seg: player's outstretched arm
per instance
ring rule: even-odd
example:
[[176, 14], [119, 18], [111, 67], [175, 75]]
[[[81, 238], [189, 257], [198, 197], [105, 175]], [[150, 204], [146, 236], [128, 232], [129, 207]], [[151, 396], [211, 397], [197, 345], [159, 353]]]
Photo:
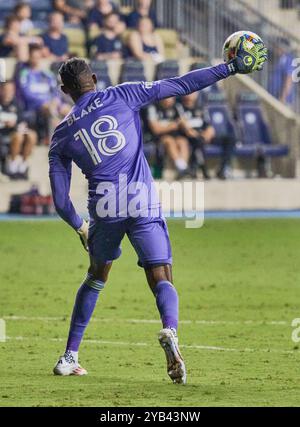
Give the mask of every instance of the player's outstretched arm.
[[194, 71], [180, 77], [163, 80], [160, 83], [160, 92], [159, 99], [166, 98], [172, 96], [183, 96], [190, 93], [201, 90], [214, 84], [223, 79], [236, 74], [249, 74], [263, 69], [264, 64], [268, 58], [267, 53], [268, 55], [267, 49], [263, 42], [258, 43], [249, 47], [245, 36], [241, 38], [237, 52], [237, 56], [229, 62], [204, 69]]
[[236, 58], [227, 63], [190, 72], [180, 77], [176, 77], [159, 81], [151, 82], [125, 83], [111, 90], [116, 90], [121, 98], [123, 98], [127, 106], [136, 111], [152, 103], [162, 99], [177, 96], [179, 97], [187, 95], [193, 92], [199, 91], [213, 85], [219, 81], [236, 74], [248, 74], [253, 72], [262, 70], [264, 64], [267, 60], [267, 49], [263, 42], [255, 44], [253, 48], [249, 48], [245, 37], [242, 36], [238, 49]]

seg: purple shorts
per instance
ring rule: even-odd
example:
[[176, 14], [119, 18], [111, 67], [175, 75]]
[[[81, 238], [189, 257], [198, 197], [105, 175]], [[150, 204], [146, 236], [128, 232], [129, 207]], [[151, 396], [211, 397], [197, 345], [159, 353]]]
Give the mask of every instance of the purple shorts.
[[120, 245], [126, 233], [138, 256], [138, 266], [145, 268], [157, 265], [161, 265], [172, 264], [172, 254], [167, 225], [165, 219], [161, 217], [153, 218], [137, 217], [139, 218], [129, 218], [122, 221], [114, 222], [110, 222], [98, 220], [96, 221], [92, 219], [90, 223], [89, 234], [89, 249], [91, 257], [97, 262], [107, 263], [117, 259], [121, 254], [121, 250]]

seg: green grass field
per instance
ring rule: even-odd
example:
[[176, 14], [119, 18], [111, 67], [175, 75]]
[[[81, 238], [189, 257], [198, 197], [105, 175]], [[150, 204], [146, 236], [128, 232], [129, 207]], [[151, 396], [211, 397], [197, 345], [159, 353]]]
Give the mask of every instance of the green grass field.
[[54, 377], [51, 372], [56, 359], [63, 350], [75, 293], [86, 271], [87, 259], [74, 233], [61, 222], [37, 222], [28, 223], [0, 222], [0, 316], [6, 320], [8, 340], [0, 345], [0, 406], [221, 406], [300, 406], [300, 355], [297, 346], [291, 339], [293, 318], [300, 317], [300, 220], [254, 220], [250, 221], [208, 221], [202, 230], [186, 230], [181, 222], [171, 221], [169, 225], [173, 245], [175, 284], [181, 297], [181, 313], [180, 338], [188, 370], [188, 386], [174, 386], [166, 376], [164, 355], [157, 342], [156, 335], [160, 328], [154, 300], [146, 285], [143, 271], [136, 266], [136, 257], [128, 242], [124, 241], [122, 258], [115, 263], [109, 282], [101, 296], [81, 349], [81, 363], [90, 372], [87, 377]]

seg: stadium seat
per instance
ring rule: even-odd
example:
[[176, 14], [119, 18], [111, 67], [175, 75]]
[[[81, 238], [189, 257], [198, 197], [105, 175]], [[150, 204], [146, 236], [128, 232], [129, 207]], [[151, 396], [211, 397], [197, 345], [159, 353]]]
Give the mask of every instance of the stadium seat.
[[52, 10], [53, 9], [52, 4], [52, 0], [28, 0], [27, 3], [31, 4], [32, 12], [32, 17], [33, 21], [38, 21], [41, 23], [47, 21], [47, 18], [49, 14]]
[[177, 61], [175, 60], [169, 60], [159, 64], [157, 67], [157, 73], [156, 77], [158, 81], [159, 80], [167, 78], [171, 78], [179, 75], [179, 65]]
[[90, 65], [93, 71], [96, 75], [98, 80], [97, 87], [99, 90], [103, 90], [112, 85], [111, 79], [110, 79], [108, 67], [106, 62], [104, 61], [92, 60], [94, 61], [91, 61]]
[[2, 17], [3, 14], [6, 15], [10, 13], [11, 13], [12, 9], [15, 7], [18, 2], [17, 0], [5, 0], [0, 2], [0, 16]]
[[261, 153], [268, 157], [280, 157], [288, 155], [289, 149], [287, 145], [277, 145], [273, 143], [271, 136], [269, 127], [265, 119], [257, 96], [252, 93], [244, 93], [239, 95], [237, 106], [237, 117], [241, 126], [242, 140], [242, 146], [238, 149], [241, 156], [249, 156], [249, 153], [253, 151]]
[[69, 50], [71, 54], [74, 54], [80, 57], [86, 57], [86, 38], [84, 30], [82, 28], [74, 27], [65, 27], [64, 32], [64, 33], [67, 37], [69, 41]]
[[88, 41], [90, 42], [94, 40], [96, 38], [101, 34], [101, 29], [95, 26], [92, 26], [92, 27], [88, 29]]
[[178, 32], [174, 30], [168, 29], [157, 29], [156, 31], [160, 36], [162, 39], [164, 45], [165, 51], [165, 55], [168, 60], [171, 60], [178, 59], [178, 43], [179, 41]]
[[144, 66], [142, 62], [137, 60], [130, 59], [125, 61], [122, 67], [122, 69], [120, 79], [120, 83], [126, 82], [127, 81], [131, 82], [136, 81], [145, 81], [146, 79], [145, 75]]
[[[230, 139], [236, 142], [236, 135], [234, 123], [232, 115], [224, 94], [221, 92], [212, 92], [207, 94], [207, 103], [206, 107], [211, 123], [215, 130], [216, 134], [216, 142], [226, 139]], [[205, 147], [206, 154], [208, 158], [213, 158], [221, 156], [222, 151], [221, 147], [217, 144], [211, 144]]]
[[125, 46], [128, 46], [128, 43], [130, 35], [134, 30], [130, 29], [126, 29], [122, 34], [121, 37], [123, 42]]

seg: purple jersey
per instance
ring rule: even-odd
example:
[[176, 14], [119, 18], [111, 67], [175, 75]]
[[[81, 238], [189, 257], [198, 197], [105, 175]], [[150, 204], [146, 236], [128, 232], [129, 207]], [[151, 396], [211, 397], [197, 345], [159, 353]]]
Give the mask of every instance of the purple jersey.
[[[136, 186], [141, 185], [148, 193], [145, 198], [145, 205], [139, 208], [143, 211], [151, 211], [159, 209], [159, 203], [156, 194], [152, 194], [153, 188], [153, 181], [150, 169], [143, 153], [143, 139], [139, 114], [141, 108], [165, 98], [176, 96], [182, 96], [205, 88], [229, 76], [230, 72], [226, 64], [222, 64], [215, 67], [194, 71], [183, 76], [154, 82], [127, 83], [98, 92], [89, 92], [83, 95], [76, 103], [70, 113], [55, 130], [49, 152], [50, 178], [55, 206], [61, 217], [75, 229], [81, 228], [82, 220], [77, 214], [70, 200], [69, 195], [72, 160], [81, 169], [89, 183], [89, 211], [91, 218], [96, 219], [96, 207], [100, 199], [107, 195], [100, 184], [110, 185], [120, 194], [132, 184]], [[117, 198], [116, 215], [111, 221], [118, 221], [129, 216], [128, 211], [124, 212], [122, 196]], [[126, 200], [129, 205], [133, 199], [126, 193]]]
[[54, 75], [50, 72], [42, 70], [33, 70], [29, 67], [26, 66], [21, 68], [17, 81], [17, 85], [19, 93], [21, 99], [24, 104], [24, 107], [27, 111], [38, 110], [45, 104], [51, 101], [55, 97], [57, 96], [57, 84]]

